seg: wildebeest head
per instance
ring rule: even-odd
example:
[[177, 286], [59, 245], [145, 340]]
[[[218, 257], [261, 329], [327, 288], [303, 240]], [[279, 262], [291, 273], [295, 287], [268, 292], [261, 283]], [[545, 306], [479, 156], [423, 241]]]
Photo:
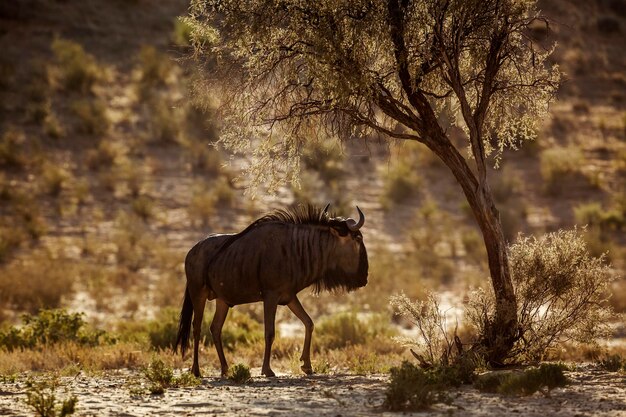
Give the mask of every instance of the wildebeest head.
[[[329, 267], [330, 273], [326, 280], [334, 282], [327, 282], [325, 286], [330, 287], [338, 286], [351, 290], [367, 285], [368, 269], [368, 263], [367, 254], [360, 228], [364, 225], [365, 217], [363, 213], [357, 206], [357, 210], [359, 214], [359, 221], [349, 218], [336, 217], [329, 219], [330, 233], [333, 237], [335, 242], [333, 254]], [[328, 206], [324, 209], [324, 214], [327, 215]]]

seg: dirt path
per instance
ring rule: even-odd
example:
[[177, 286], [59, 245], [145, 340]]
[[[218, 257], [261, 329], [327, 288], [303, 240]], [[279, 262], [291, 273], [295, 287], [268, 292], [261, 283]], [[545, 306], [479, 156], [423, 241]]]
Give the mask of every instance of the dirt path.
[[[78, 397], [77, 415], [92, 416], [202, 415], [215, 416], [384, 416], [404, 414], [385, 412], [381, 407], [386, 387], [387, 376], [321, 375], [306, 377], [284, 375], [274, 379], [255, 377], [251, 384], [238, 385], [212, 377], [204, 378], [200, 386], [190, 388], [168, 389], [163, 396], [130, 396], [128, 383], [138, 376], [134, 371], [115, 371], [96, 377], [81, 374], [71, 378], [62, 378], [62, 385]], [[469, 386], [450, 392], [452, 401], [450, 405], [438, 404], [428, 411], [414, 414], [422, 416], [455, 415], [462, 416], [497, 416], [501, 415], [546, 416], [626, 416], [626, 375], [601, 371], [589, 366], [579, 366], [576, 371], [567, 373], [572, 383], [565, 388], [553, 390], [549, 398], [539, 394], [530, 397], [520, 398], [481, 393]], [[12, 383], [0, 382], [0, 415], [21, 416], [33, 415], [24, 405], [25, 376]], [[64, 390], [59, 388], [59, 397], [64, 397]]]

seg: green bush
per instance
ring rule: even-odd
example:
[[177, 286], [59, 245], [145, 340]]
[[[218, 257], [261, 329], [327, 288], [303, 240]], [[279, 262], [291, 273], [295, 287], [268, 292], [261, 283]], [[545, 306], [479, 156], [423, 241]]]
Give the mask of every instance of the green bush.
[[55, 310], [42, 310], [37, 315], [23, 314], [22, 319], [23, 325], [19, 328], [11, 327], [7, 330], [0, 332], [0, 346], [10, 351], [68, 342], [72, 342], [81, 345], [94, 346], [113, 341], [103, 330], [91, 329], [86, 326], [82, 313], [68, 313], [62, 309]]
[[58, 404], [56, 396], [56, 390], [59, 383], [55, 380], [51, 381], [43, 380], [45, 381], [36, 382], [29, 380], [26, 385], [26, 403], [35, 413], [38, 417], [63, 417], [74, 414], [78, 400], [76, 396], [70, 396]]
[[365, 343], [368, 339], [370, 335], [367, 325], [358, 319], [356, 313], [342, 313], [322, 319], [316, 327], [316, 334], [317, 344], [328, 349], [334, 349], [343, 348], [350, 345], [359, 345]]
[[238, 384], [244, 384], [248, 382], [252, 379], [249, 367], [243, 364], [239, 363], [229, 369], [228, 375], [228, 379]]
[[173, 349], [175, 343], [178, 330], [178, 318], [179, 310], [173, 307], [168, 307], [159, 311], [155, 320], [151, 321], [147, 324], [147, 332], [149, 341], [152, 348], [161, 350], [166, 349]]
[[595, 202], [591, 203], [580, 204], [574, 207], [574, 214], [577, 225], [587, 225], [592, 228], [596, 227], [603, 231], [616, 230], [622, 230], [626, 225], [625, 213], [619, 209], [605, 210], [600, 203]]
[[[156, 394], [161, 394], [165, 388], [169, 387], [174, 379], [174, 374], [172, 368], [167, 366], [161, 359], [153, 359], [151, 362], [143, 371], [145, 377], [155, 389], [150, 388], [151, 393]], [[156, 388], [160, 386], [160, 390]]]
[[[232, 351], [239, 345], [248, 345], [256, 343], [264, 339], [264, 334], [263, 325], [252, 318], [249, 314], [232, 310], [224, 325], [222, 332], [222, 342], [225, 349]], [[205, 333], [207, 336], [204, 343], [212, 344], [212, 339], [209, 333]]]
[[433, 404], [445, 399], [445, 395], [440, 391], [441, 387], [433, 376], [429, 372], [419, 368], [405, 360], [400, 367], [395, 367], [390, 370], [391, 376], [390, 382], [385, 395], [384, 408], [394, 411], [420, 411], [428, 408]]
[[72, 41], [56, 38], [52, 44], [52, 49], [58, 64], [61, 74], [63, 84], [66, 89], [79, 92], [86, 93], [90, 92], [93, 85], [102, 78], [103, 74], [94, 57], [86, 52], [81, 45]]
[[500, 373], [481, 375], [476, 380], [475, 387], [482, 391], [489, 392], [495, 392], [507, 395], [531, 395], [539, 391], [544, 392], [548, 392], [555, 388], [565, 386], [568, 380], [564, 373], [567, 368], [564, 364], [541, 364], [538, 368], [534, 368], [519, 372]]
[[167, 388], [173, 387], [194, 386], [201, 384], [201, 380], [190, 374], [186, 373], [181, 374], [179, 377], [176, 377], [172, 368], [164, 363], [161, 359], [155, 358], [143, 370], [143, 375], [149, 381], [148, 388], [150, 394], [157, 395], [163, 394]]

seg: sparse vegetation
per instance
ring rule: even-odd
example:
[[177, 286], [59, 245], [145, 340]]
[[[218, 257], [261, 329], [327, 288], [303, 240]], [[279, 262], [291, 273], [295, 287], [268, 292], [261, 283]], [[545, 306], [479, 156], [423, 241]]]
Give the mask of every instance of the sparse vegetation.
[[372, 315], [365, 319], [359, 319], [356, 313], [349, 313], [340, 313], [320, 319], [316, 327], [315, 334], [314, 345], [321, 349], [341, 349], [350, 346], [368, 344], [372, 343], [377, 337], [381, 337], [388, 338], [396, 332], [388, 328], [386, 321], [382, 316]]
[[443, 387], [438, 382], [429, 372], [419, 368], [405, 360], [400, 367], [392, 368], [390, 372], [391, 376], [390, 382], [385, 397], [384, 407], [392, 411], [419, 411], [427, 409], [433, 404], [437, 402], [447, 401], [447, 395], [441, 391]]
[[52, 42], [52, 49], [55, 55], [60, 72], [61, 79], [64, 87], [69, 90], [84, 93], [90, 93], [93, 85], [103, 77], [103, 73], [97, 62], [93, 56], [85, 51], [82, 45], [72, 41], [58, 38]]
[[[15, 259], [3, 266], [0, 275], [0, 299], [4, 305], [9, 306], [19, 311], [27, 311], [33, 313], [42, 308], [55, 308], [60, 306], [62, 298], [72, 294], [76, 271], [75, 266], [71, 261], [60, 257], [56, 259], [51, 253], [36, 253], [26, 258], [20, 257]], [[28, 280], [23, 279], [27, 276]]]
[[343, 165], [343, 157], [340, 150], [336, 144], [329, 140], [321, 140], [308, 142], [302, 153], [302, 160], [306, 168], [316, 171], [322, 180], [327, 184], [339, 180], [344, 173]]
[[434, 293], [428, 292], [424, 300], [411, 301], [404, 293], [395, 295], [390, 298], [390, 304], [398, 314], [410, 322], [417, 328], [418, 339], [403, 337], [395, 338], [399, 343], [405, 346], [414, 348], [413, 355], [420, 363], [421, 367], [430, 368], [446, 367], [455, 363], [462, 355], [462, 344], [456, 332], [456, 327], [453, 331], [448, 328], [446, 313], [440, 310], [440, 301]]
[[138, 216], [145, 221], [150, 220], [155, 215], [154, 210], [154, 205], [153, 200], [149, 197], [145, 195], [140, 195], [132, 201], [131, 206], [133, 212]]
[[0, 167], [15, 168], [23, 168], [27, 163], [27, 158], [24, 147], [25, 139], [24, 133], [14, 128], [10, 128], [3, 132], [0, 141]]
[[564, 373], [567, 367], [562, 364], [542, 364], [537, 368], [533, 368], [520, 372], [494, 372], [478, 376], [474, 385], [480, 390], [486, 392], [495, 392], [507, 395], [514, 395], [527, 396], [539, 391], [546, 395], [555, 388], [566, 386], [568, 380]]
[[75, 413], [78, 400], [76, 396], [71, 395], [59, 403], [56, 392], [59, 385], [57, 379], [37, 381], [30, 380], [27, 382], [26, 399], [26, 403], [38, 417], [63, 417], [71, 415]]
[[583, 155], [580, 149], [571, 145], [570, 147], [556, 147], [547, 149], [541, 153], [541, 164], [540, 168], [543, 179], [545, 183], [545, 188], [548, 193], [558, 193], [564, 186], [563, 181], [567, 178], [580, 173], [580, 168], [584, 161]]
[[81, 313], [68, 313], [62, 309], [56, 310], [41, 310], [37, 315], [23, 314], [21, 327], [10, 327], [7, 331], [0, 331], [0, 347], [10, 351], [17, 349], [32, 349], [36, 347], [50, 346], [55, 344], [71, 342], [78, 345], [91, 346], [107, 343], [111, 340], [104, 331], [91, 329], [87, 326]]
[[622, 356], [618, 354], [614, 354], [608, 355], [600, 359], [598, 363], [601, 368], [606, 370], [610, 372], [616, 372], [622, 370], [626, 370], [626, 359], [622, 358]]
[[248, 382], [252, 379], [249, 367], [243, 364], [239, 363], [229, 369], [228, 378], [232, 381], [238, 384], [244, 384]]
[[71, 108], [74, 114], [78, 119], [79, 122], [78, 127], [79, 131], [88, 135], [99, 136], [104, 134], [108, 131], [110, 124], [109, 118], [107, 114], [106, 103], [100, 99], [79, 99], [72, 103]]
[[422, 181], [416, 169], [417, 165], [409, 152], [408, 156], [398, 156], [396, 160], [392, 161], [388, 171], [384, 173], [385, 177], [385, 183], [381, 203], [384, 208], [389, 209], [395, 204], [405, 202], [413, 196], [417, 195], [422, 185]]
[[[175, 376], [173, 369], [162, 360], [158, 358], [153, 358], [151, 362], [143, 370], [143, 374], [148, 382], [147, 391], [153, 395], [160, 395], [164, 394], [165, 390], [172, 387], [195, 386], [201, 383], [200, 379], [188, 373], [184, 373], [179, 376]], [[143, 393], [141, 389], [137, 389], [137, 394]]]

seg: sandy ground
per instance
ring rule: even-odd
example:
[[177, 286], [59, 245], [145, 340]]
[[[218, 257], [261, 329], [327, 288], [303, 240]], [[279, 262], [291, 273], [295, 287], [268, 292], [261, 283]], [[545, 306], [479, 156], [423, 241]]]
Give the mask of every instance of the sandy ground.
[[[384, 375], [357, 376], [353, 375], [314, 375], [309, 377], [284, 375], [271, 379], [256, 376], [250, 384], [239, 385], [212, 377], [204, 378], [200, 387], [169, 389], [162, 396], [131, 396], [128, 382], [138, 377], [137, 372], [117, 371], [95, 377], [82, 374], [61, 379], [62, 386], [78, 398], [77, 415], [92, 416], [202, 415], [215, 416], [374, 416], [406, 415], [435, 416], [441, 415], [480, 416], [520, 415], [526, 416], [626, 416], [626, 375], [598, 370], [593, 365], [581, 365], [574, 372], [567, 372], [571, 382], [567, 387], [553, 390], [549, 398], [539, 394], [522, 398], [481, 393], [470, 387], [464, 387], [450, 392], [452, 400], [450, 405], [438, 404], [428, 411], [410, 414], [385, 412], [381, 407], [388, 377]], [[25, 376], [20, 376], [17, 381], [0, 383], [0, 415], [15, 416], [33, 415], [24, 404]], [[64, 397], [64, 388], [59, 388], [59, 397]]]

